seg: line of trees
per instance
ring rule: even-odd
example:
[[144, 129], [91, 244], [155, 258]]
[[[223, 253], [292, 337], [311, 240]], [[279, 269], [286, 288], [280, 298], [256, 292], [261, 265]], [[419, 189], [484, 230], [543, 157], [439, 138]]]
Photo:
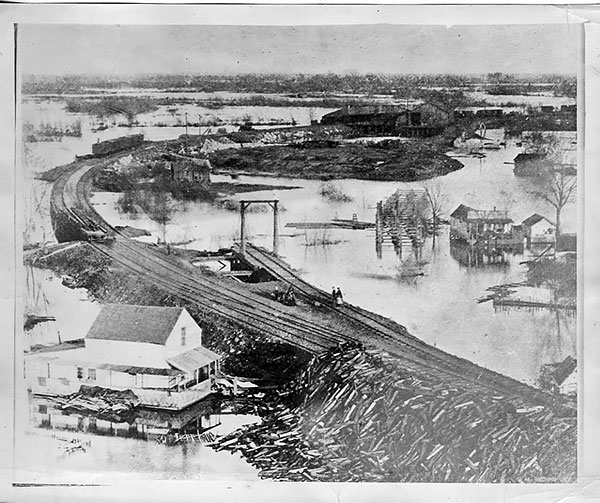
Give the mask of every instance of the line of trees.
[[383, 74], [350, 72], [342, 74], [330, 73], [322, 74], [247, 74], [225, 75], [149, 75], [118, 78], [110, 77], [77, 75], [73, 76], [44, 76], [28, 75], [24, 76], [22, 90], [23, 94], [49, 93], [56, 94], [80, 92], [85, 88], [114, 89], [121, 87], [156, 88], [175, 91], [186, 91], [195, 90], [208, 92], [217, 91], [271, 93], [316, 93], [339, 92], [368, 93], [391, 93], [404, 89], [435, 87], [454, 88], [469, 86], [488, 85], [491, 77], [493, 82], [526, 85], [552, 84], [555, 92], [573, 92], [576, 88], [576, 76], [551, 75], [529, 76], [497, 74], [483, 75], [438, 74]]

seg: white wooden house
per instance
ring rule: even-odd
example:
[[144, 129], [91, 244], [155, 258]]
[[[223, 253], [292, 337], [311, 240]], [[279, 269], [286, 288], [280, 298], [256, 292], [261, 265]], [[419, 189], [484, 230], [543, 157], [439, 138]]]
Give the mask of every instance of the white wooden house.
[[493, 240], [500, 243], [511, 242], [517, 243], [522, 242], [522, 235], [513, 228], [513, 220], [508, 217], [507, 211], [498, 210], [495, 208], [492, 210], [480, 210], [471, 208], [461, 203], [450, 215], [450, 235], [451, 239], [461, 240], [472, 244], [480, 241]]
[[554, 243], [556, 239], [555, 232], [555, 225], [547, 218], [538, 214], [533, 214], [522, 222], [525, 236], [528, 246], [532, 244], [549, 244]]
[[26, 359], [26, 373], [30, 389], [36, 394], [68, 394], [78, 390], [82, 384], [117, 389], [131, 389], [144, 405], [175, 409], [183, 408], [211, 393], [219, 366], [220, 356], [202, 346], [202, 330], [183, 307], [157, 307], [126, 305], [104, 305], [85, 338], [85, 347], [65, 350], [58, 346], [55, 350], [29, 354]]

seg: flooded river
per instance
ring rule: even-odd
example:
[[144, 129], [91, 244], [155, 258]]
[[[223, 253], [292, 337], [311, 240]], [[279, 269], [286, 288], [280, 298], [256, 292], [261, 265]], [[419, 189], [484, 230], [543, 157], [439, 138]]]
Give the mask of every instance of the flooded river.
[[[562, 359], [576, 350], [575, 318], [543, 311], [527, 312], [514, 310], [495, 312], [491, 302], [478, 304], [476, 300], [486, 294], [486, 288], [499, 284], [523, 281], [527, 266], [518, 264], [528, 258], [523, 255], [509, 255], [504, 263], [469, 268], [459, 262], [460, 251], [452, 254], [447, 227], [437, 239], [434, 247], [431, 238], [427, 241], [418, 261], [410, 248], [398, 256], [391, 247], [385, 248], [380, 259], [376, 255], [374, 231], [336, 230], [300, 230], [284, 227], [288, 222], [325, 222], [335, 218], [351, 218], [355, 213], [359, 220], [374, 222], [376, 202], [390, 196], [397, 188], [421, 187], [423, 182], [405, 183], [340, 180], [335, 182], [338, 189], [352, 199], [347, 202], [331, 202], [320, 194], [320, 181], [240, 176], [239, 183], [258, 183], [303, 186], [296, 190], [277, 190], [244, 194], [238, 197], [248, 200], [278, 198], [284, 210], [280, 218], [280, 254], [310, 282], [328, 291], [334, 286], [341, 288], [347, 301], [389, 317], [406, 326], [412, 334], [451, 353], [466, 357], [481, 365], [529, 383], [535, 382], [542, 364]], [[514, 177], [509, 163], [520, 150], [512, 144], [505, 149], [488, 152], [485, 159], [461, 158], [465, 168], [437, 179], [446, 198], [445, 206], [448, 214], [462, 203], [480, 209], [506, 209], [517, 224], [535, 212], [552, 217], [551, 207], [531, 194], [536, 188], [534, 180]], [[239, 237], [240, 218], [236, 212], [218, 209], [207, 204], [185, 204], [167, 227], [167, 239], [172, 242], [189, 242], [189, 248], [213, 250], [228, 246]], [[144, 239], [155, 242], [162, 233], [158, 225], [146, 218], [132, 218], [119, 212], [115, 204], [119, 194], [96, 193], [92, 200], [97, 210], [111, 223], [137, 226], [150, 230], [153, 236]], [[246, 230], [252, 243], [268, 248], [272, 247], [272, 215], [267, 211], [248, 214]], [[564, 231], [576, 231], [576, 207], [572, 204], [563, 211]], [[335, 244], [324, 245], [316, 244], [324, 241]], [[215, 175], [212, 180], [226, 180]], [[415, 277], [415, 270], [425, 275]]]
[[[297, 190], [272, 190], [239, 195], [238, 199], [280, 199], [280, 255], [302, 273], [303, 278], [328, 291], [334, 286], [341, 288], [347, 301], [389, 317], [406, 326], [411, 333], [430, 344], [527, 383], [535, 383], [541, 365], [576, 355], [576, 317], [545, 311], [495, 310], [491, 302], [477, 303], [487, 287], [524, 280], [526, 267], [519, 263], [529, 258], [525, 255], [508, 255], [504, 263], [468, 267], [459, 252], [451, 248], [447, 228], [438, 236], [434, 247], [431, 238], [425, 244], [418, 260], [410, 248], [399, 255], [390, 247], [384, 247], [382, 256], [377, 258], [374, 232], [342, 229], [300, 230], [284, 226], [291, 222], [326, 222], [334, 218], [350, 219], [355, 213], [359, 220], [374, 222], [376, 204], [399, 188], [422, 187], [422, 182], [411, 183], [336, 180], [335, 187], [348, 196], [347, 202], [330, 201], [321, 194], [321, 181], [243, 176], [234, 181], [222, 176], [212, 176], [213, 181], [300, 186]], [[60, 465], [67, 470], [81, 469], [142, 472], [142, 476], [217, 479], [230, 470], [255, 477], [253, 469], [240, 460], [234, 462], [227, 454], [215, 453], [199, 445], [171, 447], [132, 439], [94, 437], [93, 455], [83, 453], [70, 455]], [[512, 142], [506, 148], [486, 152], [486, 158], [461, 157], [464, 168], [436, 180], [444, 196], [447, 216], [461, 203], [480, 209], [504, 209], [517, 224], [535, 212], [553, 219], [552, 207], [535, 195], [536, 181], [513, 176], [511, 161], [522, 150]], [[238, 212], [219, 209], [205, 203], [184, 203], [165, 231], [169, 242], [189, 242], [186, 246], [202, 250], [229, 246], [240, 237]], [[93, 133], [88, 125], [82, 138], [65, 138], [63, 141], [28, 144], [24, 158], [25, 173], [48, 169], [72, 161], [75, 155], [89, 152], [93, 141], [141, 131], [151, 140], [174, 138], [183, 132], [177, 128], [112, 129]], [[127, 224], [152, 231], [152, 236], [145, 239], [156, 241], [163, 231], [151, 220], [120, 213], [115, 205], [119, 194], [94, 193], [91, 203], [111, 224]], [[250, 240], [259, 246], [272, 247], [272, 215], [268, 211], [248, 213], [247, 232]], [[563, 231], [574, 232], [577, 226], [576, 204], [568, 205], [563, 212]], [[48, 217], [40, 218], [33, 239], [51, 235]], [[80, 326], [91, 325], [96, 309], [81, 310]], [[33, 450], [33, 434], [20, 437]], [[82, 293], [62, 296], [69, 303]], [[42, 106], [41, 117], [50, 106], [47, 99]], [[46, 278], [54, 289], [58, 279]], [[63, 115], [64, 121], [73, 120], [73, 115]]]

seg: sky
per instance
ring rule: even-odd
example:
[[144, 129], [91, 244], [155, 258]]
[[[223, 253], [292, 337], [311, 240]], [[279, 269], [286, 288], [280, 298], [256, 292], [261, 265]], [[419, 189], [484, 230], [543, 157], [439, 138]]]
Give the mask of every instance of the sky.
[[43, 75], [84, 74], [130, 75], [149, 73], [179, 74], [284, 73], [447, 73], [466, 74], [496, 72], [513, 73], [549, 73], [576, 74], [577, 35], [574, 28], [564, 25], [453, 26], [376, 25], [316, 26], [177, 26], [85, 25], [18, 25], [17, 60], [21, 73]]

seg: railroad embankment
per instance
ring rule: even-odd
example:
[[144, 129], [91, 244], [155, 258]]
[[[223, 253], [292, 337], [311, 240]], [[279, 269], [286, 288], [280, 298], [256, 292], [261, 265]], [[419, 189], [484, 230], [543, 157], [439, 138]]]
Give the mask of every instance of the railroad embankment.
[[[197, 304], [189, 302], [170, 294], [146, 279], [123, 268], [88, 244], [83, 243], [79, 246], [70, 248], [49, 255], [41, 250], [28, 254], [26, 261], [40, 268], [49, 269], [58, 274], [66, 276], [65, 284], [72, 288], [85, 288], [93, 300], [102, 303], [120, 303], [142, 305], [171, 306], [184, 306], [199, 325], [203, 327], [203, 344], [225, 357], [222, 363], [222, 370], [229, 374], [258, 379], [274, 383], [286, 382], [310, 358], [303, 351], [247, 328], [241, 327], [227, 319], [201, 309]], [[171, 252], [174, 256], [185, 253], [174, 248]]]
[[41, 251], [28, 255], [29, 262], [70, 276], [71, 287], [84, 287], [96, 301], [185, 307], [204, 330], [203, 343], [224, 355], [223, 370], [227, 373], [262, 379], [277, 386], [266, 397], [252, 399], [254, 411], [263, 418], [260, 424], [243, 428], [218, 440], [212, 447], [239, 452], [258, 468], [263, 478], [302, 481], [471, 482], [573, 482], [576, 471], [576, 419], [574, 415], [561, 416], [542, 406], [533, 407], [525, 400], [466, 387], [457, 381], [439, 379], [408, 370], [397, 358], [383, 351], [367, 350], [355, 344], [334, 348], [312, 359], [303, 352], [237, 325], [226, 319], [204, 311], [195, 304], [184, 301], [120, 267], [91, 246], [84, 244], [44, 256]]

